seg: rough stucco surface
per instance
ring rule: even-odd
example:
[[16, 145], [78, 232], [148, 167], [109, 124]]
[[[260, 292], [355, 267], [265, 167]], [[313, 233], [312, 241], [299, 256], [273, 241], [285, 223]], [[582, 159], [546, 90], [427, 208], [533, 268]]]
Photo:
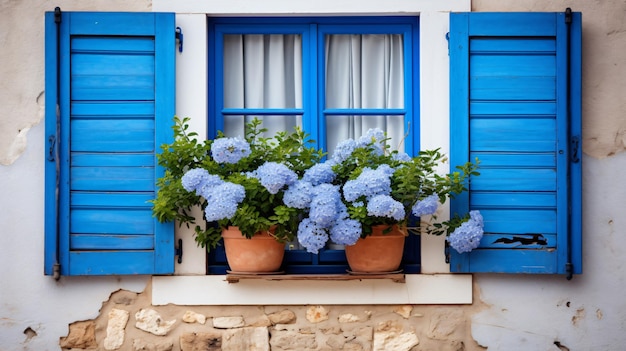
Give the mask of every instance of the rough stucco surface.
[[[97, 9], [101, 11], [151, 11], [151, 1], [141, 0], [128, 2], [123, 0], [78, 2], [74, 1], [39, 1], [0, 0], [0, 69], [0, 105], [3, 109], [0, 121], [0, 165], [9, 165], [16, 161], [24, 151], [28, 143], [28, 135], [31, 128], [43, 121], [44, 111], [44, 67], [43, 63], [44, 45], [44, 11], [53, 11], [57, 5], [64, 11], [83, 11]], [[25, 41], [33, 44], [25, 46]]]
[[488, 12], [507, 11], [556, 12], [564, 11], [568, 7], [577, 12], [582, 12], [583, 42], [583, 152], [597, 158], [607, 157], [623, 151], [626, 147], [626, 98], [623, 87], [626, 75], [626, 2], [621, 0], [550, 1], [536, 0], [508, 1], [505, 6], [501, 0], [473, 0], [472, 11]]

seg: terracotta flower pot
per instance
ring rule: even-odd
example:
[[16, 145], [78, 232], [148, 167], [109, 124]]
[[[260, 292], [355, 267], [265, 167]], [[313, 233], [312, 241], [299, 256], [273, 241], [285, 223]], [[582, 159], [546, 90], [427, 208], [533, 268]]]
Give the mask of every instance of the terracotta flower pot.
[[280, 243], [268, 232], [264, 232], [258, 233], [249, 239], [244, 236], [238, 228], [233, 226], [223, 229], [222, 233], [227, 261], [231, 271], [239, 273], [264, 273], [277, 272], [282, 264], [284, 253], [284, 244]]
[[403, 255], [404, 245], [406, 235], [405, 231], [396, 225], [393, 226], [390, 232], [383, 234], [383, 231], [389, 227], [388, 225], [372, 226], [372, 234], [366, 237], [365, 239], [361, 238], [353, 245], [345, 246], [345, 252], [348, 263], [352, 272], [359, 273], [383, 273], [396, 271], [399, 269]]

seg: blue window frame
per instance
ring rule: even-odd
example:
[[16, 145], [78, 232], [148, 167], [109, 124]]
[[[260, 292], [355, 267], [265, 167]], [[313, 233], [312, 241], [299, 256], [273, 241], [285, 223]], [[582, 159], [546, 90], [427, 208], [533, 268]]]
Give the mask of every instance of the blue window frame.
[[[327, 151], [329, 120], [349, 117], [364, 118], [388, 118], [399, 122], [403, 129], [402, 134], [406, 136], [403, 142], [404, 151], [414, 155], [419, 149], [419, 73], [418, 17], [362, 17], [302, 18], [284, 18], [209, 18], [209, 97], [208, 134], [210, 138], [216, 137], [218, 131], [225, 131], [225, 120], [245, 116], [255, 116], [262, 119], [274, 116], [282, 116], [305, 130], [317, 142], [317, 146]], [[224, 69], [224, 38], [229, 35], [249, 35], [288, 34], [299, 36], [302, 48], [301, 87], [302, 100], [300, 105], [277, 108], [270, 107], [250, 108], [226, 104], [224, 93], [225, 78]], [[326, 101], [326, 83], [325, 38], [331, 35], [351, 35], [392, 34], [402, 38], [403, 83], [402, 104], [386, 107], [367, 107], [333, 106]], [[286, 251], [284, 269], [288, 273], [345, 273], [348, 268], [343, 250], [325, 249], [317, 256], [298, 249], [290, 250], [288, 246]], [[410, 236], [405, 247], [404, 272], [419, 273], [419, 237]], [[223, 274], [227, 268], [223, 248], [210, 251], [208, 273], [213, 274]]]

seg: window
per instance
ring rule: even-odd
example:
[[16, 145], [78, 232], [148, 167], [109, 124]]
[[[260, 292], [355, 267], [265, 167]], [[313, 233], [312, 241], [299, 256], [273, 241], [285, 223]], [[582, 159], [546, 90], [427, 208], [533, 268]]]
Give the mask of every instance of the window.
[[[200, 66], [179, 64], [184, 87], [174, 94], [175, 26], [173, 14], [145, 13], [62, 13], [57, 25], [54, 13], [46, 13], [46, 62], [45, 273], [68, 275], [101, 274], [168, 274], [174, 271], [174, 224], [156, 222], [146, 201], [154, 196], [154, 182], [161, 172], [153, 159], [158, 145], [168, 141], [175, 98], [183, 101], [177, 113], [190, 116], [190, 104], [206, 113], [209, 137], [219, 129], [237, 130], [236, 124], [255, 115], [283, 122], [283, 129], [301, 125], [326, 149], [333, 139], [359, 135], [359, 127], [367, 128], [369, 121], [395, 134], [400, 120], [407, 152], [440, 146], [447, 149], [447, 104], [450, 97], [450, 152], [452, 166], [478, 156], [482, 163], [481, 176], [470, 183], [470, 192], [453, 202], [451, 212], [473, 209], [484, 211], [487, 234], [479, 249], [466, 256], [450, 253], [451, 269], [456, 272], [581, 273], [581, 14], [573, 12], [569, 26], [563, 13], [462, 13], [450, 15], [450, 91], [436, 79], [447, 73], [446, 13], [457, 2], [447, 1], [442, 9], [433, 2], [418, 3], [411, 13], [419, 12], [420, 6], [429, 9], [420, 21], [422, 42], [428, 49], [418, 55], [417, 19], [408, 17], [315, 18], [280, 18], [280, 25], [270, 26], [272, 19], [211, 19], [208, 31], [232, 42], [243, 41], [243, 34], [257, 36], [270, 43], [282, 40], [293, 54], [281, 70], [301, 90], [282, 88], [283, 93], [293, 92], [287, 103], [252, 104], [232, 103], [223, 86], [223, 55], [202, 56], [216, 51], [219, 37], [185, 48], [188, 56], [178, 55], [179, 61], [195, 60]], [[356, 99], [334, 101], [343, 89], [326, 79], [333, 66], [325, 57], [328, 50], [369, 36], [397, 49], [402, 41], [402, 74], [384, 82], [402, 82], [404, 96], [371, 104], [355, 104]], [[301, 256], [299, 250], [291, 252], [293, 262], [301, 262], [301, 272], [322, 265], [341, 267], [341, 250], [328, 250], [325, 255]], [[179, 18], [197, 33], [207, 34], [206, 16], [193, 14]], [[446, 281], [461, 282], [469, 295], [453, 301], [471, 301], [471, 276], [445, 276]], [[442, 303], [442, 299], [408, 297], [405, 303]], [[202, 97], [194, 96], [188, 82], [200, 80]], [[352, 299], [357, 292], [351, 290], [343, 294], [345, 303], [369, 301]], [[189, 72], [205, 69], [207, 61], [211, 72], [200, 79]], [[155, 0], [158, 10], [175, 5]], [[438, 249], [435, 258], [423, 262], [444, 261]], [[408, 296], [397, 283], [396, 296]], [[430, 278], [423, 275], [410, 277], [415, 282]], [[256, 80], [245, 80], [245, 85], [232, 87], [241, 90]], [[417, 253], [420, 247], [409, 245], [408, 252]], [[220, 277], [203, 277], [218, 285]], [[434, 295], [451, 290], [447, 284]], [[380, 8], [368, 12], [384, 13], [383, 4]], [[294, 54], [301, 45], [302, 58]], [[204, 89], [209, 88], [208, 104]]]
[[[296, 126], [304, 129], [330, 155], [337, 143], [348, 138], [357, 138], [372, 128], [378, 127], [386, 131], [392, 147], [403, 149], [409, 153], [415, 153], [419, 144], [419, 98], [417, 70], [418, 56], [418, 25], [416, 17], [380, 17], [321, 18], [227, 18], [211, 19], [209, 23], [209, 52], [215, 55], [210, 58], [209, 75], [209, 101], [214, 102], [209, 107], [209, 136], [215, 136], [219, 129], [229, 136], [243, 136], [245, 122], [256, 117], [262, 119], [269, 137], [277, 131], [292, 131]], [[295, 242], [287, 245], [285, 271], [292, 273], [345, 273], [347, 268], [343, 249], [329, 247], [317, 256], [306, 252]], [[406, 249], [404, 271], [419, 272], [419, 245], [417, 237], [411, 237]], [[211, 260], [209, 273], [223, 273], [226, 267], [222, 250], [216, 250], [210, 254]]]

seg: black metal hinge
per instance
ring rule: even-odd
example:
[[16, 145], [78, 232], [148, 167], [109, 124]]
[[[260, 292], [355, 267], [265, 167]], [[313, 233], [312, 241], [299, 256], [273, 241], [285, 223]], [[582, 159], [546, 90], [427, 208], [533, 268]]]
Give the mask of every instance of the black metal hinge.
[[181, 27], [176, 27], [176, 29], [175, 36], [179, 43], [179, 52], [182, 53], [183, 51], [183, 33]]
[[179, 257], [178, 258], [177, 261], [179, 264], [182, 263], [183, 253], [183, 241], [182, 239], [178, 239], [178, 245], [179, 246], [175, 247], [175, 256]]

